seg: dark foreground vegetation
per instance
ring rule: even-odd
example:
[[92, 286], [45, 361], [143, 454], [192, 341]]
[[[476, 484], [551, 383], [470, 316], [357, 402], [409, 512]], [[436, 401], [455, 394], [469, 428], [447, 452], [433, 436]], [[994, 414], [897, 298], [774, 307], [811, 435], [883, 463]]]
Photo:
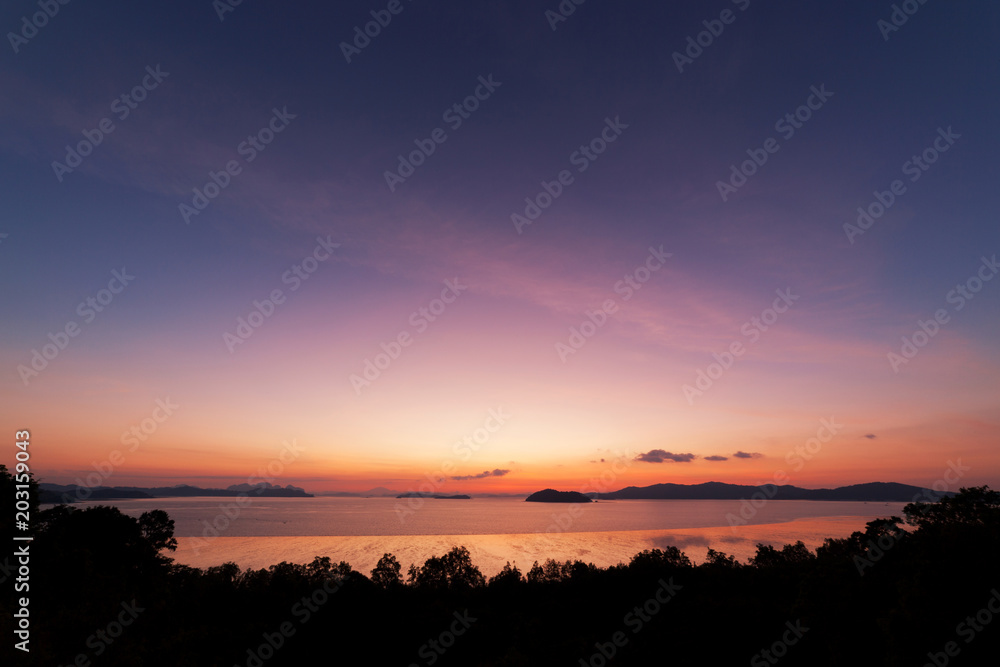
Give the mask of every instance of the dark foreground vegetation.
[[[389, 553], [368, 576], [324, 557], [305, 565], [282, 563], [260, 570], [242, 570], [232, 563], [204, 570], [174, 564], [166, 554], [175, 546], [172, 521], [160, 510], [135, 519], [103, 506], [79, 510], [62, 505], [38, 513], [30, 550], [30, 593], [13, 593], [18, 564], [4, 547], [0, 607], [3, 632], [1, 664], [270, 667], [276, 665], [725, 665], [992, 665], [1000, 651], [1000, 493], [978, 486], [936, 503], [907, 505], [904, 518], [879, 519], [846, 539], [829, 539], [814, 553], [800, 543], [777, 549], [762, 545], [748, 564], [713, 551], [705, 564], [695, 566], [675, 547], [638, 553], [626, 564], [603, 569], [578, 561], [537, 563], [525, 573], [509, 566], [487, 581], [461, 546], [404, 573]], [[31, 629], [30, 654], [14, 650], [14, 611], [19, 596], [30, 596]], [[0, 524], [6, 546], [11, 544], [13, 512], [5, 512]], [[12, 478], [0, 467], [0, 494], [13, 499]]]

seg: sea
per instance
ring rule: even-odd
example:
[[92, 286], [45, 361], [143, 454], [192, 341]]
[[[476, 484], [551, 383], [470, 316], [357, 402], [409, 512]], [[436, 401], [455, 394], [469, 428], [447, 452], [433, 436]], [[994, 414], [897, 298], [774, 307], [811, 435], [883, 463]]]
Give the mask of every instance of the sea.
[[704, 560], [709, 547], [744, 561], [753, 556], [759, 543], [780, 546], [801, 540], [810, 550], [820, 546], [825, 538], [846, 537], [874, 519], [901, 515], [905, 503], [770, 500], [746, 501], [720, 500], [621, 500], [576, 504], [530, 503], [520, 498], [420, 499], [319, 497], [307, 498], [199, 497], [87, 501], [76, 506], [113, 505], [134, 518], [152, 509], [164, 509], [174, 521], [178, 548], [170, 554], [176, 562], [204, 569], [231, 561], [243, 568], [264, 568], [280, 562], [308, 563], [316, 556], [329, 556], [334, 562], [345, 561], [366, 576], [384, 553], [393, 553], [405, 569], [460, 545], [469, 549], [473, 562], [489, 577], [509, 562], [526, 572], [536, 560], [581, 560], [602, 567], [628, 562], [635, 553], [648, 549], [678, 546], [695, 564]]

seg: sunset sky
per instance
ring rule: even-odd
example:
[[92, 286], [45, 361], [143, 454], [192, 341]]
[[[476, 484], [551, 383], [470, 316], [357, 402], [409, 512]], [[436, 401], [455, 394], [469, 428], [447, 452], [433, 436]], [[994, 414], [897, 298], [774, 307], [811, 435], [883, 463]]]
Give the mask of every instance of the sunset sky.
[[[767, 483], [783, 470], [791, 484], [812, 487], [891, 481], [930, 486], [960, 460], [963, 486], [1000, 483], [1000, 225], [997, 34], [1000, 8], [995, 2], [926, 3], [892, 31], [892, 2], [586, 2], [557, 21], [557, 0], [490, 5], [417, 2], [243, 3], [221, 14], [210, 0], [150, 4], [69, 3], [27, 38], [6, 38], [0, 58], [0, 183], [0, 417], [7, 442], [0, 460], [12, 465], [15, 429], [31, 429], [32, 469], [43, 482], [72, 483], [121, 453], [102, 485], [236, 485], [283, 457], [280, 474], [261, 478], [314, 491], [414, 488], [445, 465], [444, 492], [497, 493], [580, 488], [605, 474], [605, 490], [663, 482]], [[15, 0], [0, 8], [2, 32], [20, 35], [38, 4]], [[356, 38], [365, 24], [388, 16], [373, 38]]]

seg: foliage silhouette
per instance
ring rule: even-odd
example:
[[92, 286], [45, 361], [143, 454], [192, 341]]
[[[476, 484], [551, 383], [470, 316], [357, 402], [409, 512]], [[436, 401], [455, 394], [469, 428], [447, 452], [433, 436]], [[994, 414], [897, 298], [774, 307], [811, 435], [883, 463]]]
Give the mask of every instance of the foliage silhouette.
[[402, 584], [401, 570], [401, 566], [397, 559], [391, 553], [386, 553], [381, 557], [376, 566], [371, 572], [371, 579], [373, 583], [381, 588], [386, 589]]
[[470, 554], [467, 548], [463, 546], [453, 548], [442, 557], [430, 557], [420, 569], [411, 565], [408, 575], [408, 583], [419, 588], [464, 590], [484, 586], [486, 582], [484, 577], [478, 568], [472, 564]]

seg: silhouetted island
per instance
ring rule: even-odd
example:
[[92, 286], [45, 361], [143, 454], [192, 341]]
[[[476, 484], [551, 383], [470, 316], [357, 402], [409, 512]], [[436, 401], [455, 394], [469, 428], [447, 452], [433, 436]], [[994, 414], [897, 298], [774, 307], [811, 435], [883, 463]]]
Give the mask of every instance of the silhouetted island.
[[680, 499], [743, 500], [761, 496], [768, 499], [781, 500], [896, 502], [912, 502], [922, 499], [954, 495], [905, 484], [878, 482], [859, 484], [829, 489], [809, 489], [788, 485], [765, 484], [760, 486], [742, 485], [714, 482], [697, 484], [686, 484], [664, 483], [641, 487], [630, 486], [613, 492], [594, 494], [600, 499]]
[[40, 491], [46, 492], [44, 503], [70, 503], [81, 500], [142, 499], [165, 497], [233, 497], [240, 496], [279, 497], [315, 497], [303, 489], [290, 484], [284, 487], [264, 482], [260, 482], [252, 485], [246, 483], [230, 486], [225, 489], [211, 488], [204, 488], [183, 484], [170, 487], [154, 487], [150, 488], [121, 486], [115, 487], [98, 486], [62, 485], [47, 483], [39, 483]]
[[525, 499], [526, 502], [570, 503], [587, 503], [592, 502], [591, 498], [579, 492], [572, 491], [566, 492], [559, 491], [552, 489], [546, 489], [532, 494]]
[[442, 499], [472, 499], [469, 495], [462, 494], [454, 495], [443, 495], [414, 492], [407, 493], [404, 493], [396, 496], [396, 498], [419, 498]]

